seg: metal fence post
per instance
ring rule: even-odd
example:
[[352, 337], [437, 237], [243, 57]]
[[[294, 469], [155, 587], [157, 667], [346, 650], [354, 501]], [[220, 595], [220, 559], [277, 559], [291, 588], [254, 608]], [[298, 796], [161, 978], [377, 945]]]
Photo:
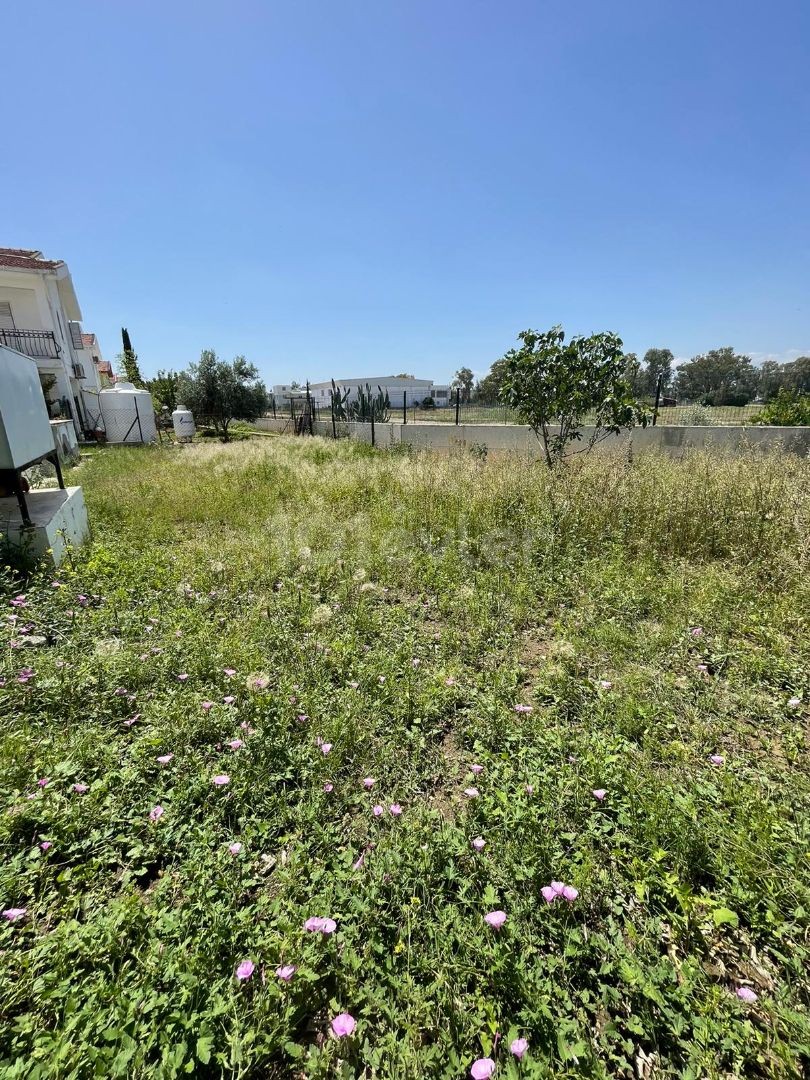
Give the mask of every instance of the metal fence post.
[[272, 397], [272, 405], [273, 415], [274, 421], [277, 417], [276, 416], [276, 400], [274, 394]]
[[407, 392], [405, 389], [403, 392], [403, 425], [407, 425]]
[[653, 413], [652, 426], [656, 426], [658, 414], [661, 392], [662, 387], [663, 373], [659, 373], [656, 386], [656, 391], [654, 409]]
[[460, 388], [457, 388], [456, 397], [455, 420], [455, 425], [458, 426], [459, 424], [460, 400]]

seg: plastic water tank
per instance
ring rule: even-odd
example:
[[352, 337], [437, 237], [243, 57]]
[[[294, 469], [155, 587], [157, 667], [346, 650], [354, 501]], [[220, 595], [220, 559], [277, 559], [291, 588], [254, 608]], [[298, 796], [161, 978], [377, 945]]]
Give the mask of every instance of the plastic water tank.
[[117, 382], [115, 387], [99, 391], [99, 403], [108, 443], [150, 443], [156, 441], [157, 433], [152, 398], [148, 391], [136, 388], [131, 382]]
[[190, 410], [186, 409], [183, 405], [178, 405], [176, 409], [171, 413], [174, 432], [176, 437], [181, 440], [192, 439], [196, 431], [193, 415]]

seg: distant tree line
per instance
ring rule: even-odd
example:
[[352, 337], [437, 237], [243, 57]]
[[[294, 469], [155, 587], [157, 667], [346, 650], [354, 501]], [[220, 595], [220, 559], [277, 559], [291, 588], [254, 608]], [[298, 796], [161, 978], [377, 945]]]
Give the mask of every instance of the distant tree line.
[[[695, 356], [676, 368], [672, 351], [667, 348], [649, 348], [640, 361], [635, 353], [624, 354], [625, 375], [638, 399], [650, 401], [654, 398], [660, 375], [663, 396], [675, 398], [679, 403], [698, 403], [711, 406], [727, 405], [740, 406], [755, 400], [771, 401], [783, 390], [798, 396], [810, 394], [810, 356], [803, 356], [784, 364], [769, 360], [757, 367], [748, 356], [736, 353], [732, 347], [726, 346]], [[485, 377], [467, 389], [462, 389], [462, 399], [487, 404], [497, 404], [507, 375], [508, 365], [503, 357], [494, 363]], [[454, 385], [464, 386], [460, 376], [473, 375], [466, 368], [457, 372]]]

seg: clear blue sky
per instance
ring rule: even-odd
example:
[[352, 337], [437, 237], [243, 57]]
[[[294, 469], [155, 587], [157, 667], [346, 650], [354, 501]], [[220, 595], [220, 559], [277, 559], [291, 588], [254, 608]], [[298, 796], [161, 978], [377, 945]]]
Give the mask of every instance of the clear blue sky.
[[254, 360], [268, 382], [406, 372], [444, 380], [462, 363], [483, 374], [522, 329], [562, 322], [569, 332], [616, 329], [629, 351], [669, 345], [680, 358], [726, 343], [755, 355], [785, 358], [810, 350], [810, 6], [806, 0], [496, 0], [137, 0], [12, 2], [4, 16], [0, 246], [37, 247], [70, 264], [85, 319], [110, 360], [120, 349], [119, 327], [128, 326], [145, 375], [160, 367], [183, 367], [205, 347]]

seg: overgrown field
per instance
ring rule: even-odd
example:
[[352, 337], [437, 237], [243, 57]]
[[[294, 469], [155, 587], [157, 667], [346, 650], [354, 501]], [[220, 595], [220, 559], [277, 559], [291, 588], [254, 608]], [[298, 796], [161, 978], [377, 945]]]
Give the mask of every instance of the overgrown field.
[[278, 438], [224, 446], [104, 450], [74, 472], [89, 502], [95, 540], [57, 572], [4, 583], [0, 704], [0, 1077], [443, 1077], [500, 1077], [798, 1077], [810, 1067], [810, 651], [807, 638], [810, 466], [794, 457], [590, 459], [556, 475], [519, 460], [374, 452], [364, 445]]

